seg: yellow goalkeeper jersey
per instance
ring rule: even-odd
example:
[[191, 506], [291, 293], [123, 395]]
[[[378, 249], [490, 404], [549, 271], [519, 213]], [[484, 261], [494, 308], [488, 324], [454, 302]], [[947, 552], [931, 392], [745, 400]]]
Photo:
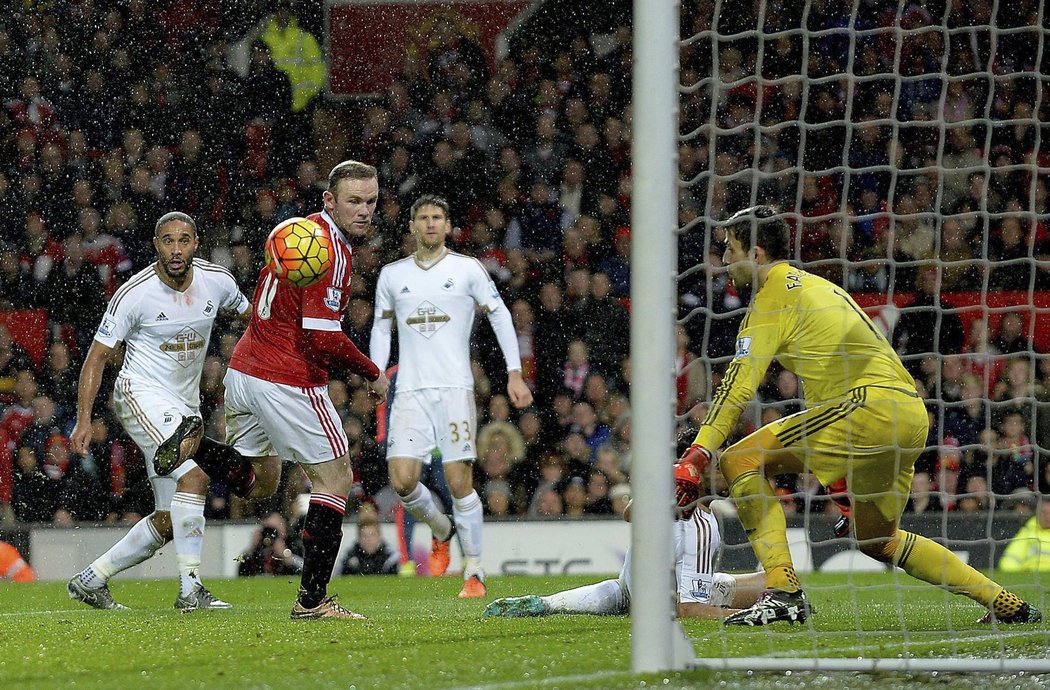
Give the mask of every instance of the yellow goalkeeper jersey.
[[738, 333], [735, 354], [712, 401], [695, 441], [706, 448], [720, 449], [774, 359], [799, 377], [808, 405], [847, 398], [851, 389], [872, 385], [915, 392], [915, 383], [884, 335], [844, 290], [828, 281], [782, 262], [769, 269], [766, 281], [755, 295]]

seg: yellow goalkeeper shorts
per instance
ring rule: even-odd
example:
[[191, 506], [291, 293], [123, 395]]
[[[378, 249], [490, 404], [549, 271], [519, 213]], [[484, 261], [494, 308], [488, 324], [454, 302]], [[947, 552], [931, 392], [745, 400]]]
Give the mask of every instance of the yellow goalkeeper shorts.
[[928, 415], [923, 402], [917, 395], [901, 389], [873, 386], [866, 386], [852, 390], [847, 400], [821, 404], [773, 422], [764, 427], [825, 486], [845, 477], [854, 500], [875, 504], [887, 520], [898, 519], [910, 494], [915, 462], [925, 446], [929, 424]]

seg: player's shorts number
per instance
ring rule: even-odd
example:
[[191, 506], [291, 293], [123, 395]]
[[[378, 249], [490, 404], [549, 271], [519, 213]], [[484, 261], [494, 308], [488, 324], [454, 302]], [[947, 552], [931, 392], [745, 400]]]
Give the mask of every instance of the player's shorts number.
[[456, 443], [462, 440], [467, 441], [471, 440], [470, 424], [468, 420], [464, 420], [461, 422], [449, 422], [451, 442]]

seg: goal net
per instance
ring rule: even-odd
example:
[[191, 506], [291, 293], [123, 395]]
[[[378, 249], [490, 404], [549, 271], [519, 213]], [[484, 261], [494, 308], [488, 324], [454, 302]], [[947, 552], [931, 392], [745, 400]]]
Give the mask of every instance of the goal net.
[[[782, 210], [792, 229], [793, 255], [801, 267], [847, 290], [890, 340], [917, 383], [930, 418], [930, 435], [919, 461], [901, 527], [943, 544], [1046, 613], [1050, 600], [1038, 570], [1050, 570], [1050, 529], [1038, 532], [1039, 514], [1050, 524], [1050, 426], [1050, 247], [1048, 184], [1050, 102], [1046, 6], [1034, 0], [726, 2], [681, 3], [678, 252], [679, 345], [678, 426], [696, 428], [734, 353], [736, 335], [751, 294], [730, 284], [721, 261], [724, 220], [737, 209], [768, 203]], [[865, 557], [851, 537], [834, 537], [838, 509], [811, 474], [770, 477], [786, 513], [794, 565], [817, 612], [802, 626], [777, 625], [749, 629], [686, 621], [697, 655], [694, 666], [751, 669], [844, 669], [1050, 671], [1048, 623], [1012, 626], [979, 624], [983, 607]], [[774, 363], [729, 441], [805, 406], [803, 383]], [[728, 502], [724, 502], [722, 570], [742, 571], [756, 567], [755, 555]]]

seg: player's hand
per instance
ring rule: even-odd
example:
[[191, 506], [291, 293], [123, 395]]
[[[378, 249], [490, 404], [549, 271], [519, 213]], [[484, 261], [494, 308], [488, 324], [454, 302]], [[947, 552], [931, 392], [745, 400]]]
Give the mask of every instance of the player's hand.
[[89, 420], [85, 423], [78, 420], [70, 436], [72, 451], [84, 457], [88, 454], [88, 450], [92, 434], [92, 428], [91, 421]]
[[678, 460], [679, 464], [687, 463], [696, 467], [698, 474], [702, 474], [712, 459], [712, 452], [698, 444], [694, 443], [682, 454]]
[[675, 497], [678, 507], [682, 509], [682, 518], [688, 518], [692, 514], [699, 496], [700, 472], [692, 462], [679, 462], [674, 465]]
[[508, 381], [507, 390], [510, 402], [518, 409], [522, 409], [527, 407], [533, 403], [533, 396], [531, 391], [522, 376], [520, 371], [513, 371], [508, 373]]
[[381, 372], [378, 379], [369, 383], [370, 389], [373, 394], [381, 400], [386, 398], [390, 385], [390, 381], [384, 372]]

